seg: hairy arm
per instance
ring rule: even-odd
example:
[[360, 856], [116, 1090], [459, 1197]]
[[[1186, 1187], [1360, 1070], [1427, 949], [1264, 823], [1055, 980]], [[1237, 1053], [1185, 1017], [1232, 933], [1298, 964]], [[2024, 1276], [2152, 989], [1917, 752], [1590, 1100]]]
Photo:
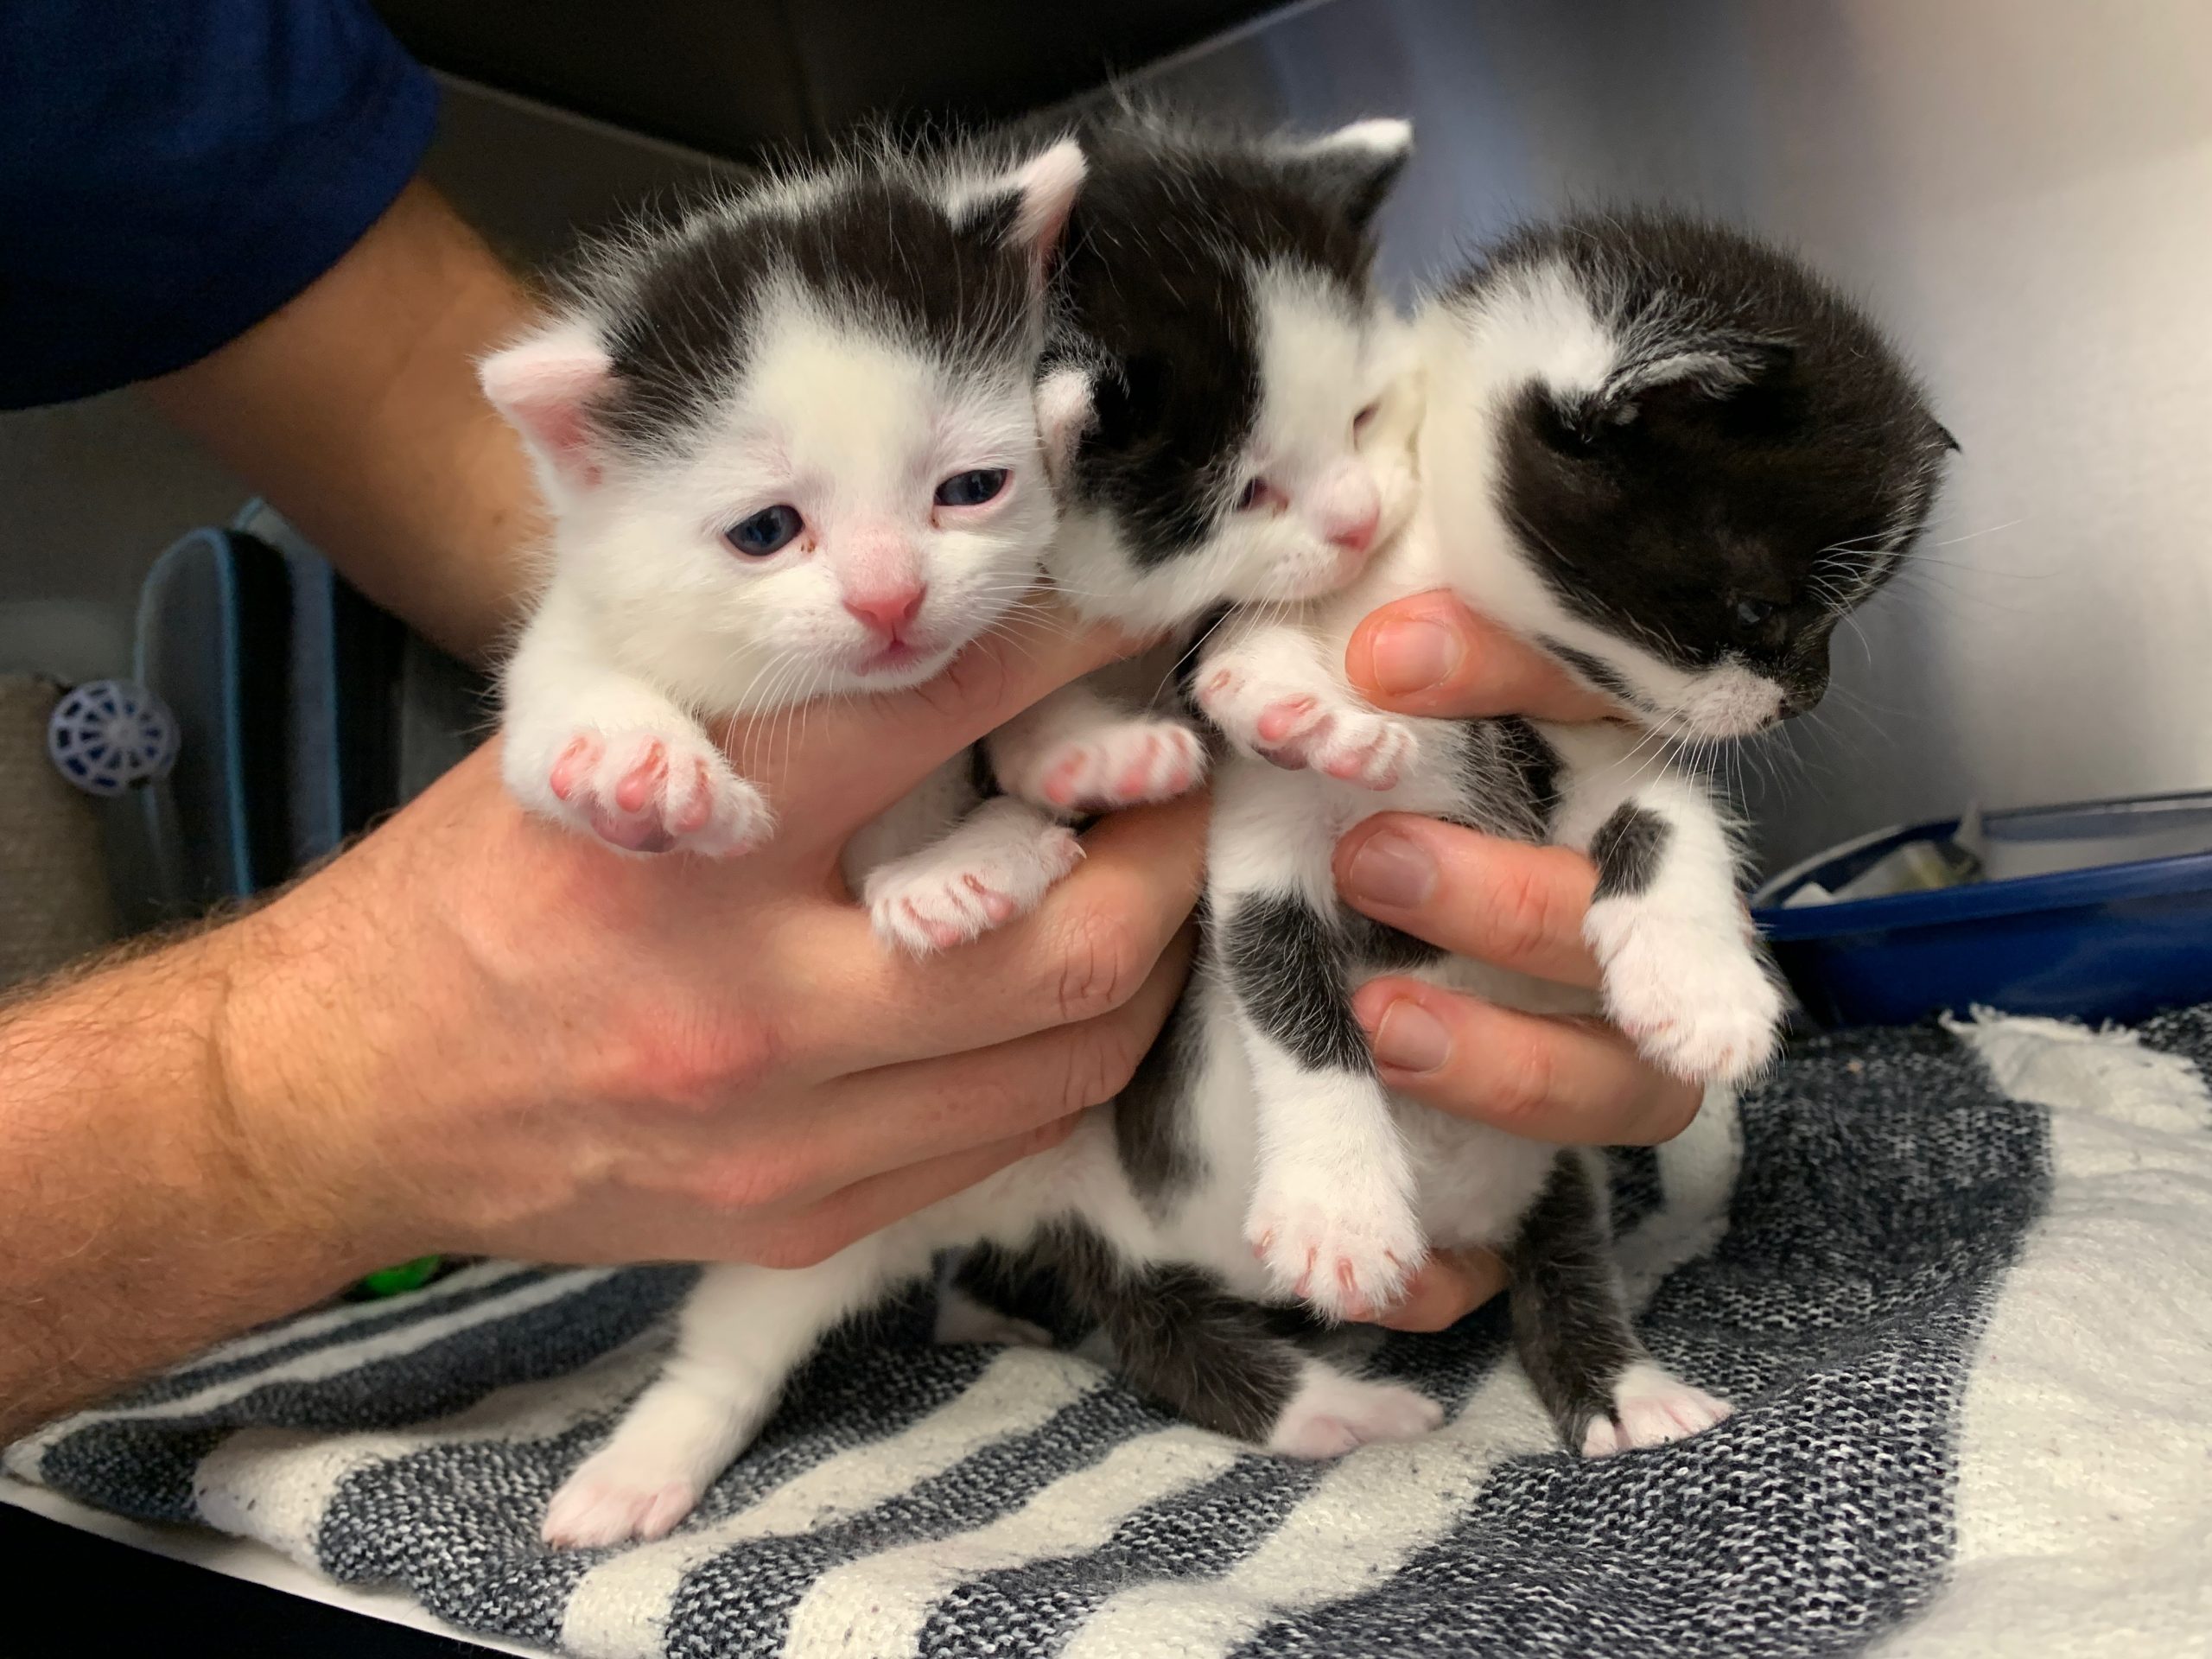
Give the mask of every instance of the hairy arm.
[[540, 530], [534, 486], [519, 442], [480, 395], [474, 359], [517, 334], [532, 313], [528, 291], [430, 186], [414, 181], [340, 262], [283, 308], [207, 357], [146, 387], [156, 404], [270, 500], [365, 594], [449, 650], [474, 659], [486, 656], [517, 613], [524, 555]]
[[0, 1207], [0, 1444], [127, 1376], [321, 1297], [376, 1264], [286, 1211], [232, 1120], [214, 1034], [223, 1022], [232, 936], [219, 930], [85, 974], [0, 1016], [0, 1142], [9, 1148], [9, 1201]]

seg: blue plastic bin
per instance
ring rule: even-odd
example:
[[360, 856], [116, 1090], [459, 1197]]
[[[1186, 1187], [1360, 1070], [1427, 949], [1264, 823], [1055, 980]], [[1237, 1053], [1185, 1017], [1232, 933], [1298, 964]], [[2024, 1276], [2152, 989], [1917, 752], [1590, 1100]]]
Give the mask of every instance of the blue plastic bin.
[[[1827, 1027], [1900, 1023], [1979, 1004], [2017, 1014], [2132, 1021], [2163, 1007], [2212, 1000], [2212, 849], [1864, 899], [1782, 909], [1783, 900], [1810, 881], [1834, 891], [1898, 846], [1916, 839], [1947, 840], [1959, 829], [1955, 819], [1879, 833], [1821, 855], [1777, 877], [1754, 896], [1754, 917], [1809, 1014]], [[1983, 829], [1993, 840], [2049, 843], [2172, 832], [2185, 841], [2198, 828], [2212, 848], [2212, 791], [1989, 814]]]

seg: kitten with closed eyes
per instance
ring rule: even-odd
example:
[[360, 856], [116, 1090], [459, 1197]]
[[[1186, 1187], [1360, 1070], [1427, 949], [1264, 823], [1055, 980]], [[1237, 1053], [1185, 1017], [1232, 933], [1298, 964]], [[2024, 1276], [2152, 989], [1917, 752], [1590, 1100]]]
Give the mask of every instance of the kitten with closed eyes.
[[1293, 605], [1344, 586], [1403, 522], [1416, 493], [1412, 457], [1420, 396], [1402, 323], [1372, 288], [1373, 220], [1410, 150], [1411, 128], [1398, 120], [1364, 120], [1317, 137], [1250, 138], [1192, 130], [1145, 112], [1126, 111], [1080, 133], [1090, 168], [1054, 276], [1054, 332], [1038, 398], [1047, 427], [1066, 435], [1047, 455], [1061, 486], [1063, 514], [1042, 561], [1062, 599], [1079, 613], [1169, 639], [1160, 652], [1065, 688], [990, 735], [983, 747], [1001, 797], [926, 852], [875, 868], [864, 893], [884, 940], [919, 955], [957, 945], [1029, 908], [1042, 886], [1024, 877], [1034, 847], [1073, 817], [1172, 798], [1196, 785], [1205, 769], [1205, 741], [1180, 705], [1174, 665], [1199, 631], [1226, 607]]

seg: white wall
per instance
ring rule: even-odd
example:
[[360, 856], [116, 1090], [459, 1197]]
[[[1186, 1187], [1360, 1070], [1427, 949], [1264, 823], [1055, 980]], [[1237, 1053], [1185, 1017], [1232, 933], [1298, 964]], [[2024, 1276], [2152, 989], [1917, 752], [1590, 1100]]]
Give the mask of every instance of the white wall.
[[1175, 95], [1309, 124], [1400, 111], [1415, 117], [1418, 153], [1387, 224], [1388, 264], [1401, 281], [1447, 257], [1455, 238], [1573, 200], [1662, 199], [1706, 207], [1793, 242], [1868, 302], [1908, 345], [1966, 449], [1917, 569], [1863, 612], [1864, 652], [1847, 628], [1838, 643], [1836, 692], [1748, 781], [1769, 859], [1782, 861], [1879, 823], [1948, 814], [1973, 798], [1993, 807], [2212, 785], [2212, 5], [2194, 0], [1332, 0], [1178, 64], [1155, 79]]

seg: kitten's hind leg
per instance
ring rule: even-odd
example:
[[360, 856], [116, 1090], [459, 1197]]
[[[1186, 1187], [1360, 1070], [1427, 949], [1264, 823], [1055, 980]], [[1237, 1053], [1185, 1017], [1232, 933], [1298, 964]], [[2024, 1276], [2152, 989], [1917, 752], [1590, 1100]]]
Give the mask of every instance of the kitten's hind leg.
[[987, 800], [933, 844], [871, 871], [863, 882], [862, 893], [876, 936], [886, 944], [918, 956], [957, 946], [1032, 911], [1050, 887], [1081, 861], [1081, 849], [1071, 830], [1012, 796]]
[[1439, 1427], [1444, 1414], [1434, 1402], [1411, 1388], [1358, 1376], [1303, 1350], [1278, 1330], [1277, 1313], [1232, 1295], [1210, 1271], [1186, 1264], [1131, 1262], [1081, 1224], [1065, 1223], [1046, 1230], [1034, 1251], [1107, 1338], [1116, 1370], [1136, 1389], [1198, 1426], [1286, 1455], [1310, 1459], [1334, 1458], [1367, 1443], [1414, 1438]]
[[549, 1504], [542, 1530], [545, 1541], [557, 1546], [589, 1547], [663, 1536], [690, 1513], [702, 1496], [766, 1424], [790, 1375], [810, 1356], [823, 1335], [850, 1313], [872, 1303], [899, 1263], [898, 1248], [883, 1234], [863, 1239], [812, 1268], [786, 1271], [729, 1264], [709, 1268], [680, 1313], [677, 1344], [661, 1376], [633, 1402], [607, 1442], [573, 1472]]
[[985, 741], [998, 785], [1010, 794], [1064, 815], [1102, 811], [1174, 798], [1194, 788], [1205, 775], [1207, 755], [1199, 733], [1181, 719], [1122, 709], [1080, 680], [1055, 692], [1001, 728]]
[[1346, 950], [1332, 923], [1297, 892], [1261, 889], [1216, 899], [1215, 955], [1232, 994], [1255, 1095], [1259, 1147], [1244, 1233], [1276, 1286], [1331, 1319], [1367, 1319], [1395, 1301], [1426, 1251], [1415, 1211], [1414, 1172], [1351, 1007]]
[[1516, 1346], [1529, 1381], [1567, 1445], [1590, 1458], [1682, 1440], [1711, 1427], [1730, 1415], [1729, 1405], [1675, 1376], [1653, 1359], [1632, 1330], [1611, 1254], [1603, 1188], [1584, 1154], [1563, 1151], [1507, 1255], [1511, 1278], [1511, 1309]]

